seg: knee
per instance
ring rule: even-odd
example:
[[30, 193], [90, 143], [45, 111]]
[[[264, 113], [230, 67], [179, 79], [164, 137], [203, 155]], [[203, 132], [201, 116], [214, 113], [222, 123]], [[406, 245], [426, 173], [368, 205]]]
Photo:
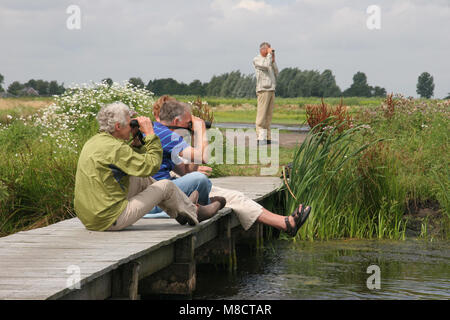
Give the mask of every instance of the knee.
[[198, 187], [202, 187], [211, 188], [212, 184], [208, 177], [204, 174], [199, 172], [194, 172], [190, 173], [191, 177], [195, 180], [198, 186]]
[[163, 180], [156, 181], [154, 184], [155, 186], [157, 185], [165, 191], [167, 191], [171, 189], [172, 188], [176, 187], [176, 186], [172, 181], [167, 179], [163, 179]]

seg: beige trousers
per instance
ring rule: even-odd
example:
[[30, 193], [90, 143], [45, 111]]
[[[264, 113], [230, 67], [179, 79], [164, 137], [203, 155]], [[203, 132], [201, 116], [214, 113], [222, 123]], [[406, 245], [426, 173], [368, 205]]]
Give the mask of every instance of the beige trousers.
[[197, 208], [183, 192], [170, 180], [163, 180], [157, 181], [149, 176], [145, 178], [130, 176], [129, 190], [127, 195], [128, 201], [128, 205], [118, 218], [114, 226], [114, 223], [107, 231], [115, 231], [123, 229], [131, 225], [141, 218], [157, 205], [161, 208], [172, 218], [176, 218], [178, 214], [189, 216], [197, 223]]
[[226, 207], [231, 207], [236, 214], [242, 226], [245, 230], [249, 229], [257, 219], [262, 212], [262, 206], [254, 201], [245, 196], [244, 194], [238, 191], [222, 188], [213, 185], [209, 195], [211, 197], [217, 196], [221, 196], [225, 198], [227, 202]]
[[273, 91], [258, 91], [257, 94], [257, 104], [256, 127], [257, 140], [271, 140], [270, 124], [271, 124], [274, 106], [275, 92]]

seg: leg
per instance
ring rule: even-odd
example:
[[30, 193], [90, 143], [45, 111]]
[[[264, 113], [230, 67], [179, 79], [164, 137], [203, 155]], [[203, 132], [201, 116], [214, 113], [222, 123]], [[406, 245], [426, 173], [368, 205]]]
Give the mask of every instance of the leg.
[[305, 210], [302, 204], [300, 204], [293, 214], [287, 217], [275, 214], [263, 208], [263, 213], [259, 216], [257, 221], [284, 231], [291, 237], [295, 237], [298, 231], [308, 218], [311, 209], [308, 205]]
[[[286, 216], [276, 214], [269, 211], [254, 201], [244, 196], [241, 192], [213, 186], [210, 195], [221, 195], [226, 199], [228, 207], [231, 207], [236, 214], [244, 230], [248, 230], [252, 226], [255, 221], [274, 227], [280, 230], [286, 231], [287, 228], [285, 220]], [[295, 228], [295, 222], [293, 217], [289, 215], [288, 220], [291, 226]]]
[[197, 190], [199, 193], [198, 204], [205, 205], [209, 204], [209, 194], [211, 190], [212, 184], [208, 177], [204, 174], [199, 172], [191, 172], [179, 178], [172, 180], [178, 188], [184, 192], [188, 197], [193, 191]]
[[265, 127], [267, 131], [267, 140], [271, 140], [271, 130], [270, 128], [272, 120], [274, 106], [274, 102], [275, 96], [274, 91], [269, 91], [268, 94], [268, 104], [266, 118]]
[[[186, 194], [186, 196], [190, 196], [193, 191], [197, 190], [199, 194], [198, 203], [201, 205], [207, 205], [210, 203], [209, 199], [209, 195], [212, 185], [209, 179], [205, 174], [198, 172], [192, 172], [176, 179], [171, 180], [178, 188]], [[145, 218], [151, 218], [155, 217], [159, 218], [163, 217], [170, 218], [160, 207], [156, 207], [143, 217]], [[153, 215], [157, 213], [159, 214], [157, 216]]]
[[[264, 208], [262, 210], [262, 214], [258, 217], [257, 221], [266, 225], [274, 227], [280, 230], [286, 231], [287, 227], [286, 226], [285, 220], [285, 216], [279, 215], [271, 212]], [[293, 225], [294, 225], [294, 221], [292, 216], [289, 216], [289, 222]]]
[[154, 207], [158, 205], [167, 212], [170, 217], [175, 218], [180, 214], [187, 216], [194, 221], [198, 223], [197, 216], [197, 207], [187, 197], [183, 192], [176, 187], [176, 185], [169, 180], [163, 180], [155, 182], [149, 185], [142, 191], [133, 196], [134, 192], [138, 191], [150, 181], [135, 181], [137, 177], [130, 177], [129, 201], [127, 207], [117, 220], [115, 225], [107, 230], [120, 230], [131, 225], [141, 218]]
[[259, 204], [245, 196], [245, 195], [238, 191], [218, 187], [213, 185], [211, 191], [210, 196], [223, 196], [226, 200], [226, 206], [232, 208], [236, 214], [242, 226], [246, 230], [248, 230], [262, 213], [263, 207]]
[[257, 138], [259, 140], [267, 140], [267, 132], [266, 134], [267, 127], [266, 129], [268, 107], [269, 107], [268, 103], [270, 102], [268, 98], [268, 93], [271, 93], [266, 91], [262, 91], [257, 93], [257, 107], [256, 124], [255, 122]]

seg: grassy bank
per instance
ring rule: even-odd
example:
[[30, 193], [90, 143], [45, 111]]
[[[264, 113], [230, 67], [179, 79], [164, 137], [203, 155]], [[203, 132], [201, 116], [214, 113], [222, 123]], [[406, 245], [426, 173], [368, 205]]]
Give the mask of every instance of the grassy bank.
[[[299, 202], [308, 202], [314, 209], [311, 218], [299, 234], [300, 239], [361, 238], [389, 238], [402, 239], [407, 232], [405, 217], [432, 204], [436, 208], [441, 237], [449, 238], [449, 158], [449, 104], [432, 100], [410, 100], [399, 98], [390, 104], [379, 100], [355, 98], [350, 109], [354, 127], [341, 131], [328, 127], [329, 132], [312, 134], [301, 148], [279, 148], [279, 165], [294, 161], [295, 165], [290, 187], [297, 200], [288, 192], [287, 213]], [[79, 90], [56, 99], [59, 108], [42, 108], [50, 103], [49, 99], [14, 100], [0, 99], [0, 105], [7, 106], [0, 110], [0, 143], [2, 150], [0, 157], [0, 237], [19, 231], [46, 225], [73, 216], [73, 187], [78, 155], [85, 141], [97, 131], [95, 115], [101, 104], [117, 100], [123, 101], [142, 114], [148, 114], [153, 100], [147, 93], [130, 88], [100, 88], [96, 92]], [[217, 122], [254, 122], [256, 99], [233, 101], [220, 98], [204, 98], [213, 108]], [[299, 98], [288, 100], [277, 99], [273, 122], [292, 124], [304, 123], [306, 119], [305, 104], [318, 104], [321, 100]], [[215, 176], [238, 175], [261, 175], [261, 164], [218, 164], [213, 166]], [[423, 221], [418, 227], [422, 237], [429, 237], [432, 221]], [[325, 99], [325, 103], [338, 104], [340, 99]], [[180, 100], [192, 101], [194, 97], [181, 97]], [[37, 101], [43, 105], [29, 105]], [[250, 150], [244, 151], [248, 159]], [[351, 103], [350, 97], [344, 104]], [[280, 170], [273, 175], [280, 175]]]
[[[303, 239], [358, 238], [381, 238], [404, 239], [408, 231], [412, 231], [424, 238], [435, 237], [449, 238], [450, 232], [450, 211], [448, 197], [450, 191], [449, 152], [449, 137], [450, 101], [438, 103], [399, 98], [387, 101], [379, 107], [362, 111], [356, 114], [350, 125], [346, 122], [331, 122], [327, 126], [317, 127], [295, 154], [292, 177], [289, 183], [291, 192], [287, 193], [287, 206], [288, 212], [301, 202], [310, 204], [314, 209], [306, 227], [301, 230], [299, 237]], [[425, 209], [432, 213], [424, 219], [419, 219], [420, 224], [416, 230], [408, 230], [418, 214], [426, 212]]]

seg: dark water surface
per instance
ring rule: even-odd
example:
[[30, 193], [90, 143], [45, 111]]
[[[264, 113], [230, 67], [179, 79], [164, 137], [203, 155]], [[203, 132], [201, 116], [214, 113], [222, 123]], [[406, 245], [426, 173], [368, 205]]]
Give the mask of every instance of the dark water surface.
[[[258, 251], [238, 248], [238, 264], [236, 273], [231, 274], [224, 270], [217, 270], [212, 266], [197, 266], [197, 289], [194, 293], [193, 299], [339, 299], [450, 299], [450, 241], [427, 242], [422, 240], [390, 241], [379, 241], [345, 240], [321, 242], [292, 242], [277, 240], [265, 244], [264, 248]], [[374, 274], [367, 272], [367, 268], [372, 265], [378, 266], [380, 271], [380, 289], [368, 289], [366, 280]]]

